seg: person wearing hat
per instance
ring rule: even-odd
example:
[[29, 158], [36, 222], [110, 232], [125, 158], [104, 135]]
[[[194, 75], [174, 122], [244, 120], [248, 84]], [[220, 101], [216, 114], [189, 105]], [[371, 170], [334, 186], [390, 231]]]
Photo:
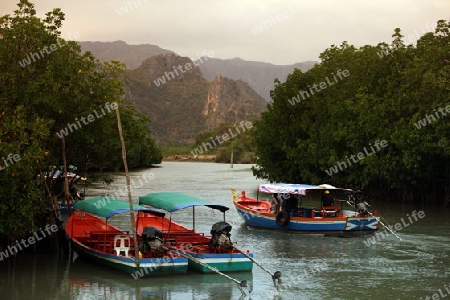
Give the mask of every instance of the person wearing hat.
[[322, 196], [322, 206], [332, 206], [334, 202], [334, 200], [332, 196], [331, 195], [329, 190], [325, 190]]

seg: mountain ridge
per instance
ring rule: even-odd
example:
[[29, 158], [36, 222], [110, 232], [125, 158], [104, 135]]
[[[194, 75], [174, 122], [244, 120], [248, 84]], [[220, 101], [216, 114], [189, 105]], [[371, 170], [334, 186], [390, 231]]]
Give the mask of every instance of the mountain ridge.
[[90, 51], [94, 56], [103, 61], [116, 60], [124, 63], [126, 67], [125, 72], [128, 82], [125, 88], [125, 97], [142, 113], [149, 116], [151, 121], [150, 126], [153, 138], [162, 146], [186, 146], [195, 142], [195, 138], [201, 131], [209, 131], [216, 127], [247, 120], [253, 122], [257, 120], [266, 107], [270, 99], [270, 91], [273, 87], [275, 79], [285, 80], [286, 76], [296, 68], [303, 70], [312, 67], [312, 63], [299, 63], [292, 65], [275, 65], [270, 63], [254, 61], [247, 61], [237, 57], [232, 59], [223, 60], [215, 58], [211, 55], [200, 61], [193, 62], [190, 58], [181, 56], [174, 52], [155, 45], [144, 44], [138, 45], [130, 45], [123, 41], [112, 42], [78, 42], [84, 51]]
[[[270, 92], [273, 88], [276, 77], [281, 81], [285, 80], [287, 75], [292, 72], [297, 68], [304, 72], [313, 67], [318, 62], [310, 61], [301, 62], [289, 65], [276, 65], [268, 62], [250, 61], [237, 57], [230, 59], [220, 59], [211, 57], [199, 65], [201, 71], [206, 80], [211, 81], [218, 75], [233, 79], [240, 79], [246, 82], [261, 96], [268, 102], [270, 101]], [[98, 58], [103, 61], [116, 60], [123, 62], [128, 69], [133, 69], [138, 67], [146, 59], [154, 55], [165, 53], [170, 53], [178, 55], [173, 51], [161, 48], [155, 45], [148, 44], [132, 45], [123, 41], [105, 42], [99, 42], [81, 41], [78, 42], [84, 51], [90, 51]]]
[[198, 66], [192, 68], [175, 76], [160, 86], [153, 83], [166, 72], [172, 72], [175, 65], [194, 64], [189, 58], [170, 53], [166, 53], [153, 56], [143, 61], [139, 68], [126, 70], [126, 74], [128, 78], [128, 84], [125, 89], [125, 96], [140, 112], [149, 116], [151, 120], [150, 126], [153, 136], [161, 145], [170, 146], [183, 146], [195, 143], [195, 138], [198, 133], [215, 127], [225, 123], [232, 123], [244, 120], [255, 121], [268, 103], [245, 82], [218, 76], [211, 83], [206, 80]]

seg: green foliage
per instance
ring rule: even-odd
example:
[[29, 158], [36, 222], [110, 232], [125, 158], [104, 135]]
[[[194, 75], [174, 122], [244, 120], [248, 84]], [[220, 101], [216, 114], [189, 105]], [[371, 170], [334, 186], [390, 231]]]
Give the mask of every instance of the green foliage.
[[[441, 20], [437, 24], [435, 33], [427, 33], [418, 40], [416, 45], [405, 46], [399, 28], [394, 31], [392, 46], [381, 43], [376, 46], [364, 46], [359, 49], [344, 42], [338, 47], [333, 45], [320, 55], [321, 62], [304, 74], [299, 70], [294, 70], [283, 83], [276, 81], [272, 94], [273, 100], [251, 132], [259, 163], [253, 170], [254, 176], [272, 181], [320, 184], [325, 183], [362, 188], [369, 194], [380, 198], [406, 201], [439, 202], [446, 198], [450, 200], [450, 147], [449, 142], [450, 130], [449, 113], [433, 120], [420, 129], [416, 128], [418, 120], [424, 121], [441, 108], [449, 107], [450, 51], [449, 22]], [[332, 167], [371, 146], [377, 140], [387, 140], [388, 146], [365, 158], [341, 168], [331, 176], [326, 171]], [[333, 84], [329, 84], [297, 103], [290, 101], [302, 91], [310, 91], [314, 84], [327, 81], [327, 76]], [[339, 71], [348, 70], [349, 76], [335, 81], [333, 76]]]
[[10, 154], [20, 156], [20, 160], [0, 171], [0, 234], [7, 233], [11, 239], [32, 229], [32, 220], [37, 212], [42, 212], [47, 202], [39, 175], [51, 165], [61, 165], [62, 136], [65, 136], [66, 154], [69, 164], [83, 166], [88, 157], [91, 168], [102, 169], [117, 169], [122, 167], [121, 150], [114, 107], [113, 103], [118, 103], [120, 111], [130, 167], [147, 166], [161, 162], [161, 153], [150, 136], [148, 125], [149, 119], [136, 111], [133, 105], [123, 99], [124, 75], [124, 66], [117, 62], [102, 63], [89, 53], [82, 54], [78, 43], [65, 41], [59, 37], [64, 15], [59, 8], [49, 12], [43, 20], [38, 18], [33, 4], [26, 0], [21, 0], [14, 14], [0, 17], [0, 157], [6, 157]]
[[[200, 132], [196, 137], [196, 143], [192, 147], [190, 154], [196, 151], [192, 149], [203, 149], [204, 153], [202, 154], [211, 155], [216, 154], [216, 162], [229, 163], [231, 160], [231, 155], [233, 152], [233, 162], [238, 163], [252, 163], [254, 160], [253, 151], [250, 136], [252, 126], [247, 127], [243, 124], [253, 124], [248, 121], [232, 124], [223, 123], [211, 130]], [[206, 151], [203, 143], [210, 143], [213, 147], [211, 149], [207, 148]], [[227, 141], [223, 138], [224, 134], [228, 135]], [[213, 141], [214, 140], [216, 147], [212, 141]]]
[[[42, 211], [46, 202], [43, 201], [42, 194], [42, 183], [36, 173], [36, 168], [41, 162], [45, 160], [45, 155], [42, 140], [48, 137], [48, 122], [40, 118], [30, 119], [22, 105], [15, 108], [8, 109], [6, 102], [3, 98], [0, 102], [0, 146], [1, 151], [0, 164], [0, 233], [7, 233], [11, 242], [23, 234], [25, 229], [32, 229], [34, 215], [36, 211]], [[18, 160], [7, 160], [10, 154]]]

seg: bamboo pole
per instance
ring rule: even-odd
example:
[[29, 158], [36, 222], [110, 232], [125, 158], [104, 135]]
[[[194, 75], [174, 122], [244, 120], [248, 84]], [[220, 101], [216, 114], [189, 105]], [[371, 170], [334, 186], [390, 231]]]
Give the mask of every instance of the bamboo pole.
[[122, 147], [122, 158], [124, 166], [126, 177], [126, 182], [128, 194], [128, 199], [130, 207], [130, 217], [134, 239], [135, 249], [135, 260], [137, 271], [140, 268], [139, 263], [139, 250], [136, 231], [134, 209], [133, 209], [131, 193], [130, 182], [130, 178], [127, 164], [126, 155], [126, 151], [125, 144], [122, 131], [122, 126], [120, 116], [119, 108], [119, 104], [117, 102], [116, 108], [116, 112], [118, 128], [120, 138]]
[[[67, 204], [67, 208], [70, 213], [70, 199], [69, 186], [68, 179], [67, 166], [67, 162], [65, 150], [65, 139], [63, 135], [62, 138], [62, 152], [64, 171], [64, 188], [65, 200]], [[59, 208], [58, 206], [58, 210], [59, 212]], [[57, 215], [60, 216], [60, 215], [61, 214]]]
[[234, 155], [233, 143], [231, 143], [231, 154], [230, 163], [230, 167], [233, 168], [233, 153]]

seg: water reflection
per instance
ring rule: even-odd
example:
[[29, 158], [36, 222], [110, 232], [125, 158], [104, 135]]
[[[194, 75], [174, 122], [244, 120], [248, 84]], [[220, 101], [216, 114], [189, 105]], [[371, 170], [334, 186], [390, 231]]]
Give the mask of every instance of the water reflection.
[[[188, 273], [187, 275], [147, 278], [136, 280], [127, 274], [77, 257], [71, 262], [68, 256], [63, 256], [44, 254], [30, 255], [26, 254], [2, 263], [0, 271], [0, 285], [1, 299], [72, 299], [79, 300], [114, 299], [219, 299], [228, 300], [240, 298], [241, 294], [236, 283], [216, 274], [210, 274]], [[250, 290], [253, 283], [253, 277], [251, 272], [229, 273], [229, 275], [240, 281], [247, 280]], [[248, 295], [249, 289], [245, 289]]]
[[[250, 229], [243, 224], [232, 205], [230, 188], [247, 191], [250, 196], [256, 197], [256, 184], [260, 182], [252, 176], [248, 166], [235, 164], [233, 169], [224, 164], [202, 163], [164, 162], [162, 168], [152, 169], [155, 174], [155, 179], [133, 191], [133, 199], [150, 192], [167, 191], [178, 191], [231, 207], [227, 219], [233, 224], [232, 239], [240, 249], [253, 251], [255, 259], [260, 262], [272, 273], [279, 270], [283, 273], [282, 284], [278, 295], [268, 274], [255, 266], [252, 273], [228, 273], [239, 281], [245, 279], [253, 283], [252, 294], [243, 299], [309, 299], [419, 299], [431, 296], [450, 282], [450, 271], [448, 264], [450, 253], [448, 246], [450, 242], [450, 209], [423, 207], [384, 205], [373, 204], [390, 224], [395, 224], [414, 210], [425, 210], [425, 217], [398, 232], [404, 241], [400, 241], [390, 234], [375, 244], [367, 246], [364, 238], [345, 239], [332, 237], [310, 236], [294, 233]], [[63, 299], [91, 300], [98, 299], [217, 299], [222, 300], [239, 299], [241, 295], [236, 283], [217, 275], [192, 274], [185, 276], [146, 278], [136, 281], [130, 275], [99, 265], [76, 259], [71, 265], [67, 259], [54, 254], [20, 254], [15, 258], [9, 258], [0, 263], [0, 299], [34, 299], [38, 300]], [[215, 222], [222, 219], [222, 214], [210, 214], [208, 209], [199, 210], [196, 229], [208, 233]], [[111, 186], [98, 185], [86, 191], [89, 196], [105, 195], [105, 190], [113, 190], [126, 182], [123, 174], [119, 174]], [[172, 217], [188, 226], [192, 226], [191, 212], [187, 211]], [[128, 215], [122, 220], [117, 221], [123, 225], [130, 221]], [[136, 178], [149, 169], [131, 173]]]
[[35, 255], [22, 253], [14, 257], [10, 257], [5, 261], [0, 264], [0, 291], [2, 299], [62, 299], [68, 296], [67, 291], [64, 287], [64, 282], [69, 263], [68, 257], [63, 255], [53, 254], [44, 254], [40, 253]]
[[[217, 299], [230, 300], [240, 296], [235, 283], [217, 274], [209, 274], [189, 273], [185, 275], [151, 278], [147, 278], [136, 280], [126, 274], [94, 264], [82, 259], [78, 258], [70, 266], [68, 281], [70, 289], [73, 299], [82, 300], [105, 299]], [[253, 283], [253, 277], [251, 272], [244, 272], [242, 273], [233, 273], [231, 276], [240, 280], [247, 280], [251, 286]]]

